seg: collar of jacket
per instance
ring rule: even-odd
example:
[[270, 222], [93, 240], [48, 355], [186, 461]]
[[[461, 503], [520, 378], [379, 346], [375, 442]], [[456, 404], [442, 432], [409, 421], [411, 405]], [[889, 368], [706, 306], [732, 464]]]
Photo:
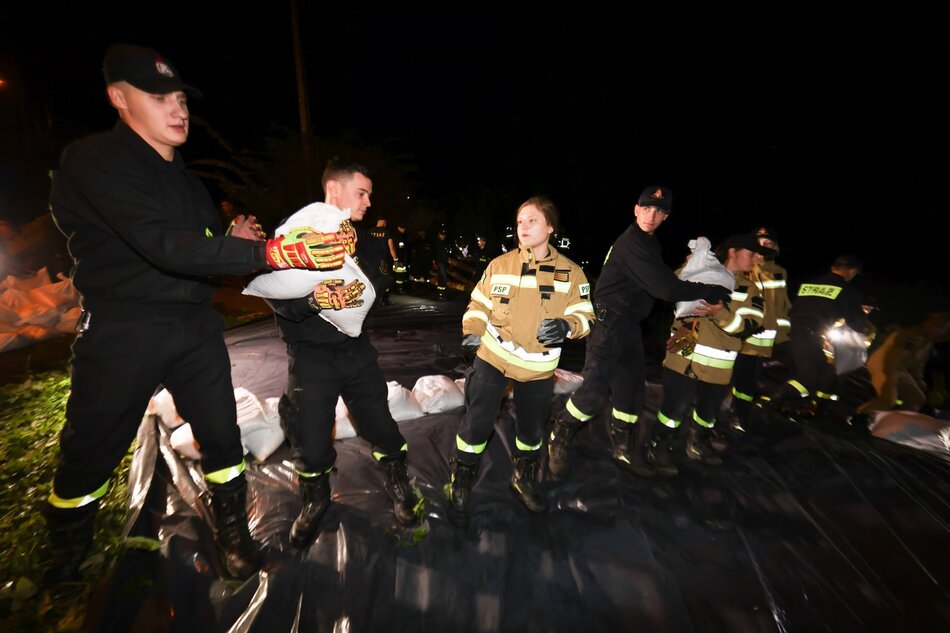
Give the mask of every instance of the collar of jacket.
[[530, 248], [524, 248], [520, 246], [518, 247], [519, 253], [519, 258], [524, 262], [530, 264], [537, 262], [553, 261], [557, 258], [558, 254], [557, 250], [549, 244], [548, 247], [548, 254], [543, 260], [536, 260], [534, 254], [534, 250]]
[[158, 165], [163, 165], [167, 166], [172, 165], [180, 169], [184, 169], [185, 165], [180, 153], [176, 150], [172, 161], [167, 161], [138, 134], [120, 119], [116, 124], [113, 133], [123, 144], [130, 148], [138, 155]]

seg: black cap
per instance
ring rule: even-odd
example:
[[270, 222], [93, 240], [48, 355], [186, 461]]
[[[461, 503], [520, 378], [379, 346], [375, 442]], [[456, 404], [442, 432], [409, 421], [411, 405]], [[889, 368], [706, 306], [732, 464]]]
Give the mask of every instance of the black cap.
[[103, 63], [103, 74], [107, 85], [122, 81], [126, 82], [138, 89], [151, 94], [166, 94], [183, 90], [188, 96], [201, 97], [201, 92], [192, 86], [185, 84], [171, 62], [152, 49], [128, 44], [119, 43], [111, 46], [106, 52]]
[[765, 238], [777, 243], [779, 241], [777, 233], [774, 228], [768, 227], [760, 227], [755, 230], [755, 236], [760, 239]]
[[758, 240], [758, 236], [751, 234], [736, 234], [728, 237], [716, 248], [716, 252], [725, 255], [730, 247], [738, 250], [745, 249], [758, 253], [766, 257], [772, 256], [776, 254], [775, 250], [761, 245]]
[[637, 202], [641, 207], [653, 206], [666, 213], [670, 213], [672, 204], [672, 193], [669, 188], [661, 186], [649, 186], [641, 194]]

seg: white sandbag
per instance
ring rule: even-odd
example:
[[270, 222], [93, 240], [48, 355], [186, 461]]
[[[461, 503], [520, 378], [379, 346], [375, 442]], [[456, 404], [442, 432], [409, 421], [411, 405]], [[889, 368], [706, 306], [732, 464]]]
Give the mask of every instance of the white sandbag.
[[421, 376], [416, 382], [412, 390], [412, 394], [424, 413], [437, 413], [459, 407], [464, 405], [464, 395], [453, 380], [443, 375]]
[[357, 435], [352, 419], [342, 397], [339, 396], [335, 410], [335, 424], [334, 428], [333, 439], [342, 439], [354, 437]]
[[246, 453], [250, 453], [256, 460], [263, 460], [270, 456], [283, 442], [285, 438], [279, 423], [279, 418], [275, 419], [267, 413], [264, 406], [254, 394], [243, 388], [234, 389], [237, 413], [237, 423], [241, 432], [241, 440]]
[[465, 391], [465, 385], [466, 379], [464, 378], [459, 378], [454, 381], [455, 383], [463, 393], [464, 395]]
[[[340, 310], [322, 310], [320, 316], [346, 335], [353, 337], [359, 336], [364, 319], [375, 301], [375, 291], [370, 280], [357, 265], [351, 256], [346, 254], [342, 268], [331, 271], [314, 271], [299, 269], [288, 269], [270, 272], [255, 277], [244, 290], [242, 294], [274, 299], [296, 299], [310, 295], [318, 284], [334, 280], [337, 286], [343, 286], [358, 280], [364, 285], [359, 302]], [[325, 203], [312, 203], [291, 215], [274, 233], [278, 236], [290, 233], [309, 232], [332, 233], [353, 230], [349, 223], [350, 210], [341, 210]]]
[[81, 314], [81, 308], [77, 306], [61, 313], [58, 321], [54, 328], [56, 332], [68, 334], [76, 332], [76, 328]]
[[70, 280], [67, 278], [57, 282], [33, 288], [28, 291], [28, 295], [33, 302], [58, 311], [62, 311], [79, 304], [79, 298]]
[[175, 429], [186, 423], [177, 412], [172, 395], [167, 389], [164, 389], [150, 399], [145, 415], [158, 415], [162, 420], [165, 425], [169, 428]]
[[387, 401], [391, 414], [396, 422], [407, 420], [414, 419], [424, 416], [424, 412], [419, 404], [411, 392], [396, 381], [390, 381], [387, 383], [388, 391]]
[[[712, 250], [711, 244], [708, 238], [701, 236], [689, 241], [688, 245], [692, 253], [689, 260], [679, 273], [679, 278], [685, 281], [723, 286], [731, 291], [735, 289], [735, 277], [716, 257]], [[700, 300], [677, 302], [674, 314], [677, 318], [694, 314], [701, 302]]]
[[183, 424], [174, 430], [169, 439], [172, 446], [177, 452], [187, 458], [196, 460], [200, 460], [201, 457], [198, 445], [194, 437], [190, 424]]
[[583, 377], [581, 374], [558, 368], [554, 371], [554, 394], [573, 394], [580, 386], [583, 382]]

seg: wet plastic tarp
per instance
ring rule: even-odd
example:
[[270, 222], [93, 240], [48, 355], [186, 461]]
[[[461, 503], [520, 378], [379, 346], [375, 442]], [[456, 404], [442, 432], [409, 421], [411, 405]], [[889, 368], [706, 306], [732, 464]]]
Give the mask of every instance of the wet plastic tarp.
[[[514, 410], [506, 401], [481, 464], [471, 501], [472, 519], [468, 530], [455, 529], [446, 518], [444, 488], [461, 409], [431, 415], [399, 425], [408, 442], [410, 473], [426, 501], [426, 523], [417, 531], [398, 526], [368, 444], [359, 438], [338, 441], [333, 504], [321, 522], [320, 535], [309, 551], [290, 548], [287, 533], [301, 505], [286, 446], [249, 468], [251, 533], [264, 549], [265, 569], [245, 583], [226, 581], [212, 542], [200, 472], [170, 448], [168, 432], [155, 416], [143, 423], [135, 459], [129, 533], [158, 536], [162, 549], [154, 553], [131, 551], [122, 558], [96, 616], [101, 630], [300, 631], [928, 631], [950, 630], [950, 464], [926, 454], [845, 428], [822, 429], [774, 419], [759, 435], [729, 449], [720, 468], [685, 464], [675, 479], [640, 479], [613, 466], [603, 418], [588, 426], [571, 446], [572, 474], [566, 482], [542, 484], [552, 510], [539, 516], [529, 513], [509, 490]], [[420, 375], [441, 374], [459, 378], [466, 366], [459, 345], [461, 304], [398, 306], [376, 316], [369, 326], [385, 376], [410, 388]], [[279, 395], [286, 381], [286, 359], [272, 322], [264, 322], [229, 332], [235, 387], [247, 387], [261, 398]], [[579, 344], [566, 355], [567, 369], [580, 370], [583, 349]], [[654, 415], [661, 396], [659, 385], [649, 385], [647, 415]], [[554, 414], [565, 405], [563, 394], [552, 402]]]

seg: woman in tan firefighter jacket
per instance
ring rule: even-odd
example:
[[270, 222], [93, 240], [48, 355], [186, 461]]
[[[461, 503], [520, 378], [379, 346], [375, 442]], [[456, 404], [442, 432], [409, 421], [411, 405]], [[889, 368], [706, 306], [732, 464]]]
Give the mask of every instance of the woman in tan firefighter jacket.
[[[707, 316], [684, 317], [674, 321], [672, 341], [663, 363], [663, 403], [657, 414], [658, 421], [656, 443], [651, 454], [654, 468], [661, 476], [675, 476], [678, 471], [671, 458], [676, 430], [682, 423], [687, 426], [686, 457], [712, 465], [721, 464], [721, 460], [709, 445], [709, 430], [713, 428], [721, 405], [728, 391], [736, 358], [745, 338], [761, 328], [764, 319], [763, 302], [758, 289], [747, 276], [755, 264], [756, 253], [764, 255], [774, 252], [760, 245], [753, 235], [735, 235], [726, 239], [717, 250], [717, 255], [736, 278], [735, 288], [729, 301], [709, 306]], [[686, 415], [695, 400], [695, 407], [689, 420]]]
[[594, 317], [589, 284], [582, 269], [547, 243], [550, 235], [556, 231], [558, 220], [555, 205], [545, 198], [533, 197], [520, 206], [517, 216], [519, 247], [491, 261], [472, 294], [468, 310], [463, 316], [463, 348], [478, 350], [465, 387], [465, 410], [456, 439], [450, 486], [449, 519], [458, 527], [467, 527], [469, 495], [479, 460], [486, 447], [499, 412], [499, 405], [510, 381], [514, 381], [514, 399], [517, 417], [512, 488], [530, 511], [539, 512], [546, 510], [546, 503], [537, 490], [543, 424], [548, 416], [553, 394], [553, 375], [560, 356], [560, 346], [566, 338], [577, 339], [587, 336]]
[[772, 250], [776, 254], [759, 258], [749, 277], [758, 289], [763, 300], [765, 317], [762, 329], [746, 338], [735, 364], [733, 374], [733, 408], [740, 430], [748, 431], [753, 403], [759, 392], [759, 381], [762, 359], [771, 358], [774, 346], [781, 341], [787, 340], [790, 324], [788, 313], [791, 306], [787, 292], [787, 271], [774, 261], [779, 249], [774, 229], [762, 227], [754, 233], [760, 245]]

